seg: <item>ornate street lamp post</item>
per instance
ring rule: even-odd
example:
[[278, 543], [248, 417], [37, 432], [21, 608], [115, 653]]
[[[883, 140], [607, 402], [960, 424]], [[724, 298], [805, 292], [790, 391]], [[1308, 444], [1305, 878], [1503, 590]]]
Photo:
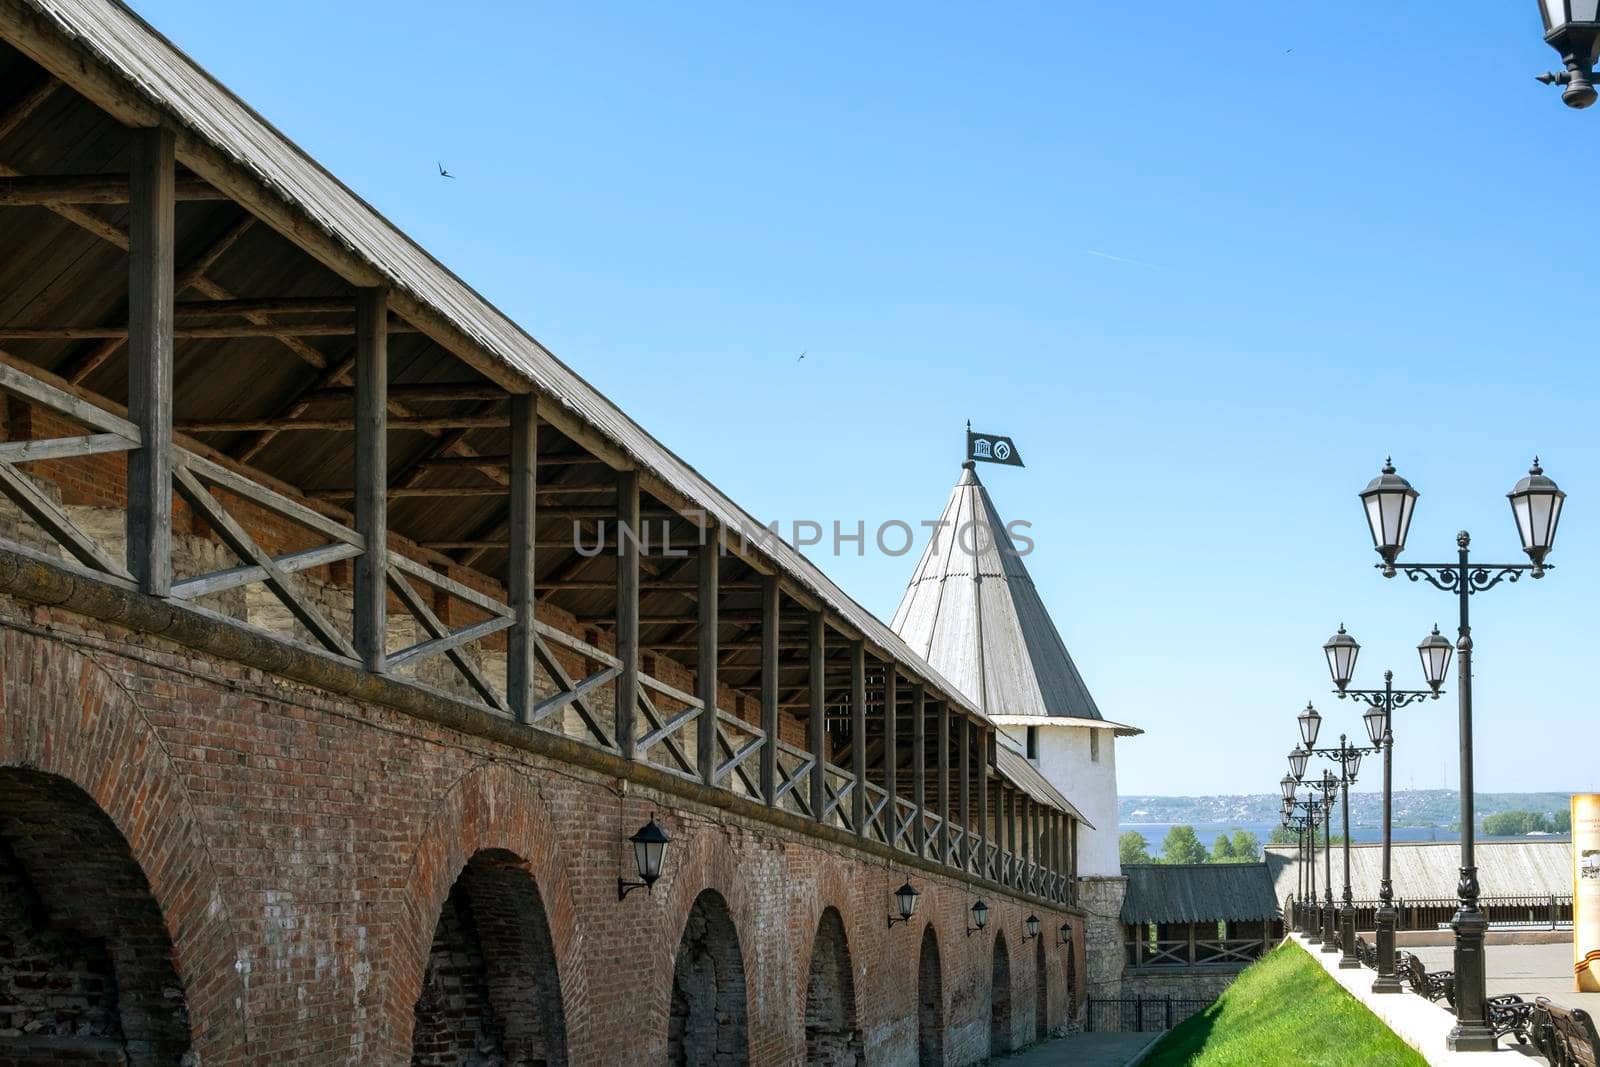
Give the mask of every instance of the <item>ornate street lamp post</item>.
[[[1320, 943], [1321, 939], [1317, 917], [1315, 853], [1315, 835], [1321, 803], [1312, 792], [1303, 797], [1286, 798], [1283, 806], [1285, 826], [1296, 830], [1298, 837], [1298, 858], [1300, 895], [1297, 899], [1296, 928], [1313, 944]], [[1299, 767], [1303, 773], [1303, 761]]]
[[[1438, 699], [1450, 651], [1449, 643], [1440, 636], [1437, 628], [1418, 646], [1429, 690], [1396, 690], [1393, 686], [1393, 671], [1384, 671], [1385, 686], [1382, 690], [1350, 689], [1360, 646], [1341, 624], [1338, 631], [1324, 646], [1332, 679], [1340, 699], [1349, 697], [1364, 701], [1370, 709], [1362, 716], [1373, 746], [1383, 754], [1383, 796], [1382, 869], [1379, 892], [1380, 904], [1375, 917], [1378, 973], [1372, 987], [1374, 993], [1398, 993], [1403, 989], [1396, 973], [1394, 947], [1397, 914], [1392, 901], [1391, 858], [1393, 711], [1429, 697]], [[1442, 660], [1435, 655], [1440, 644], [1445, 648]]]
[[1356, 780], [1361, 758], [1366, 752], [1378, 750], [1350, 744], [1346, 735], [1341, 735], [1338, 748], [1315, 748], [1315, 741], [1320, 730], [1321, 716], [1310, 704], [1298, 719], [1305, 751], [1310, 755], [1321, 755], [1334, 761], [1340, 769], [1336, 779], [1330, 772], [1324, 771], [1323, 786], [1325, 793], [1331, 793], [1333, 787], [1341, 788], [1344, 829], [1343, 858], [1344, 877], [1339, 922], [1338, 944], [1334, 944], [1331, 891], [1331, 869], [1329, 873], [1328, 901], [1330, 912], [1323, 952], [1342, 951], [1340, 968], [1351, 968], [1361, 966], [1355, 946], [1354, 913], [1350, 863], [1349, 788]]
[[[1484, 944], [1487, 922], [1479, 907], [1479, 886], [1475, 857], [1471, 677], [1470, 598], [1508, 579], [1514, 583], [1525, 573], [1536, 579], [1543, 577], [1566, 495], [1544, 474], [1536, 457], [1529, 473], [1507, 494], [1528, 564], [1474, 564], [1469, 556], [1470, 536], [1465, 530], [1457, 534], [1458, 560], [1451, 564], [1395, 564], [1404, 547], [1417, 493], [1389, 462], [1360, 495], [1384, 577], [1392, 577], [1401, 569], [1413, 583], [1421, 579], [1458, 598], [1457, 680], [1459, 709], [1461, 839], [1459, 907], [1453, 919], [1456, 1023], [1446, 1041], [1453, 1051], [1492, 1051], [1498, 1042], [1488, 1022]], [[1595, 0], [1587, 0], [1588, 12], [1577, 12], [1578, 0], [1545, 0], [1547, 21], [1559, 7], [1558, 26], [1594, 26]], [[1439, 654], [1437, 649], [1423, 649], [1424, 658]]]

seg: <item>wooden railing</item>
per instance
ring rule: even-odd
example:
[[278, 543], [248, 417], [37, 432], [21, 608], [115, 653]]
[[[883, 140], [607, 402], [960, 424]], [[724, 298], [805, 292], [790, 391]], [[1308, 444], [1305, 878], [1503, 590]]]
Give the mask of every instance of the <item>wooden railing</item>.
[[[818, 756], [665, 681], [638, 670], [630, 739], [615, 736], [622, 718], [611, 705], [624, 665], [615, 654], [532, 617], [523, 631], [538, 679], [533, 696], [511, 707], [510, 659], [502, 645], [518, 614], [502, 597], [471, 586], [385, 543], [378, 578], [388, 594], [387, 609], [370, 612], [381, 621], [378, 650], [359, 653], [357, 591], [349, 579], [318, 578], [316, 569], [365, 560], [373, 546], [350, 522], [175, 442], [167, 453], [173, 491], [236, 560], [232, 565], [176, 575], [165, 595], [227, 625], [247, 626], [321, 656], [359, 667], [369, 664], [399, 684], [419, 686], [615, 754], [630, 740], [633, 757], [667, 773], [755, 799], [765, 796], [756, 757], [769, 744], [775, 748], [772, 804], [791, 812], [1024, 892], [1062, 901], [1072, 894], [1066, 880], [981, 840], [977, 833], [918, 806], [911, 800], [823, 759], [821, 763], [821, 804], [814, 811], [812, 787]], [[0, 491], [43, 536], [30, 545], [0, 535], [9, 550], [131, 592], [141, 587], [118, 545], [100, 543], [21, 466], [139, 450], [142, 432], [134, 422], [8, 363], [0, 361], [0, 390], [84, 428], [69, 436], [0, 442]], [[218, 597], [252, 589], [243, 610], [221, 609]], [[700, 750], [707, 715], [713, 716], [709, 760]], [[863, 795], [861, 826], [853, 824], [857, 788]]]

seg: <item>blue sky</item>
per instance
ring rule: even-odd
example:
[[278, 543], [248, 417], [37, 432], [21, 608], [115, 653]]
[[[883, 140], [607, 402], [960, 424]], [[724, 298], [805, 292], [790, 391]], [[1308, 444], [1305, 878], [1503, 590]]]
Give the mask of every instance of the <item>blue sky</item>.
[[[1532, 2], [1452, 5], [1151, 4], [1142, 18], [1122, 4], [562, 5], [358, 2], [137, 0], [139, 12], [745, 507], [764, 518], [877, 523], [935, 518], [959, 470], [963, 422], [1015, 436], [1029, 467], [981, 471], [1003, 515], [1033, 523], [1032, 574], [1105, 714], [1149, 731], [1118, 748], [1123, 792], [1187, 793], [1273, 790], [1305, 700], [1359, 733], [1358, 710], [1329, 696], [1319, 645], [1342, 619], [1363, 643], [1362, 680], [1378, 685], [1385, 662], [1418, 685], [1415, 644], [1436, 619], [1452, 628], [1453, 601], [1432, 588], [1379, 579], [1355, 496], [1389, 452], [1421, 492], [1410, 557], [1450, 558], [1456, 529], [1470, 528], [1486, 559], [1521, 560], [1504, 495], [1537, 450], [1571, 499], [1548, 579], [1494, 590], [1475, 605], [1480, 790], [1597, 789], [1591, 617], [1597, 598], [1595, 302], [1588, 201], [1600, 155], [1600, 113], [1570, 112], [1530, 76], [1554, 64]], [[1397, 721], [1396, 783], [1424, 788], [1457, 784], [1453, 696]], [[845, 590], [887, 619], [916, 560], [815, 555]]]

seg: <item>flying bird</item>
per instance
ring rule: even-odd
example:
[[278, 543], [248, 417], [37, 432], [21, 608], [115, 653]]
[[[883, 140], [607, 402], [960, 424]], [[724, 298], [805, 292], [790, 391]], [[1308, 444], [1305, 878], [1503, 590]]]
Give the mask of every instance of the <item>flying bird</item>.
[[439, 175], [445, 178], [455, 179], [456, 176], [448, 172], [443, 166], [442, 162], [436, 161]]
[[1288, 54], [1293, 52], [1293, 48], [1292, 47], [1285, 50], [1284, 54]]
[[806, 356], [808, 350], [803, 350], [797, 358], [797, 362], [803, 361]]

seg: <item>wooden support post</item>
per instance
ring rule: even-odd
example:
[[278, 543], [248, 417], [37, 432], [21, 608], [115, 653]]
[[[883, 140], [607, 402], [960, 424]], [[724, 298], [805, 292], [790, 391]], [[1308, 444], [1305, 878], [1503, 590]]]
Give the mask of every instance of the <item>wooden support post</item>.
[[865, 654], [863, 643], [857, 639], [850, 644], [851, 681], [852, 769], [855, 785], [851, 792], [852, 804], [852, 820], [856, 835], [865, 837], [867, 833], [866, 818], [867, 808]]
[[697, 771], [705, 785], [715, 786], [716, 753], [718, 692], [718, 647], [719, 633], [720, 559], [719, 542], [714, 529], [707, 529], [703, 534], [705, 539], [698, 549], [698, 634], [697, 693], [703, 706], [697, 725], [696, 744]]
[[639, 477], [635, 469], [617, 471], [615, 608], [616, 612], [615, 645], [620, 667], [615, 690], [615, 736], [619, 754], [625, 759], [633, 759], [635, 750], [637, 705], [639, 693], [639, 603], [640, 596]]
[[1060, 813], [1052, 808], [1046, 814], [1050, 847], [1049, 854], [1049, 864], [1052, 877], [1052, 897], [1059, 899], [1059, 876], [1061, 868], [1061, 858], [1059, 828]]
[[[998, 790], [997, 836], [1002, 843], [1002, 847], [1009, 855], [1009, 864], [1014, 867], [1016, 846], [1014, 818], [1015, 810], [1015, 800], [1011, 789], [1002, 781]], [[1001, 881], [1010, 884], [1011, 871], [1007, 870]]]
[[357, 531], [365, 540], [364, 552], [355, 562], [353, 644], [366, 670], [382, 673], [386, 668], [388, 577], [387, 526], [387, 290], [365, 286], [356, 291], [355, 409], [354, 414], [356, 462], [355, 466], [354, 507]]
[[891, 847], [895, 846], [899, 817], [897, 803], [898, 724], [897, 719], [898, 694], [896, 664], [889, 660], [885, 665], [884, 714], [885, 739], [883, 752], [884, 768], [884, 783], [888, 798], [885, 810], [885, 831], [886, 841]]
[[988, 783], [990, 763], [988, 756], [991, 731], [990, 727], [979, 725], [979, 750], [982, 756], [978, 762], [977, 773], [977, 799], [979, 840], [978, 847], [980, 876], [989, 877], [989, 844], [990, 836]]
[[1070, 861], [1070, 873], [1072, 882], [1074, 903], [1076, 901], [1079, 865], [1079, 821], [1074, 819], [1071, 824], [1070, 831], [1071, 854]]
[[164, 597], [170, 595], [172, 580], [171, 520], [172, 508], [172, 420], [173, 394], [175, 165], [173, 132], [157, 127], [130, 131], [131, 155], [129, 233], [129, 352], [128, 415], [141, 431], [140, 447], [129, 453], [126, 558], [128, 569], [143, 593]]
[[939, 701], [937, 743], [937, 774], [940, 822], [939, 861], [949, 864], [951, 856], [950, 849], [951, 842], [950, 825], [953, 811], [950, 799], [950, 713], [948, 701]]
[[761, 633], [761, 724], [765, 736], [760, 755], [760, 776], [763, 801], [770, 806], [777, 803], [777, 764], [779, 733], [779, 635], [780, 595], [778, 577], [775, 573], [762, 576]]
[[809, 683], [808, 747], [813, 761], [810, 779], [810, 805], [813, 817], [820, 821], [824, 819], [826, 767], [827, 760], [826, 719], [825, 621], [822, 612], [812, 611], [808, 615], [809, 659], [808, 669]]
[[508, 532], [508, 597], [514, 620], [507, 639], [507, 701], [517, 720], [526, 724], [537, 698], [535, 679], [536, 609], [535, 575], [537, 462], [538, 429], [534, 394], [518, 394], [511, 396], [511, 439]]
[[912, 775], [913, 800], [915, 806], [913, 844], [916, 854], [920, 857], [926, 857], [926, 831], [925, 814], [926, 810], [925, 753], [926, 744], [925, 695], [923, 684], [919, 682], [913, 686], [912, 705]]
[[1031, 822], [1032, 798], [1023, 793], [1019, 798], [1021, 803], [1019, 832], [1021, 837], [1021, 847], [1020, 852], [1024, 874], [1033, 860], [1033, 848], [1030, 829]]
[[971, 773], [971, 744], [972, 724], [964, 715], [958, 717], [956, 724], [960, 731], [958, 745], [959, 777], [959, 821], [963, 831], [959, 860], [960, 866], [964, 869], [969, 868], [972, 849], [970, 834], [972, 827], [970, 803]]

